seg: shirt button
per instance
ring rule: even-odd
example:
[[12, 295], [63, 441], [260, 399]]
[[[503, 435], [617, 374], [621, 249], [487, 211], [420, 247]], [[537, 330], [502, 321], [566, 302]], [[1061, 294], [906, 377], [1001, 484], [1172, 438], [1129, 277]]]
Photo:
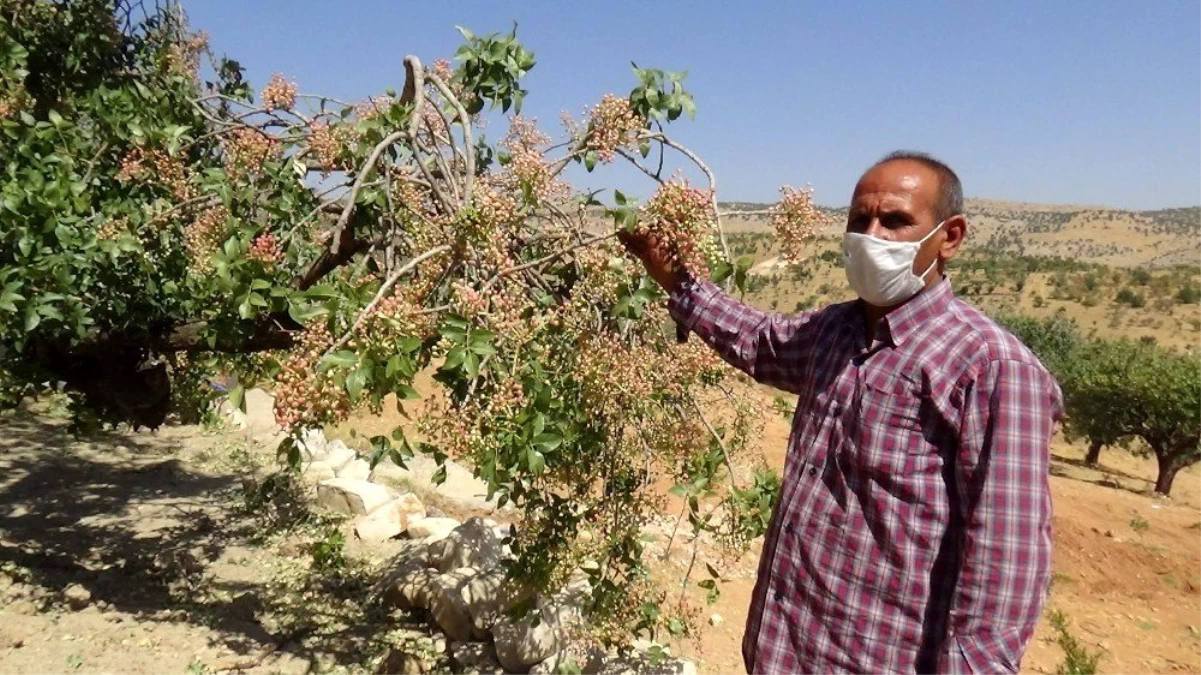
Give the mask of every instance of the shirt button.
[[793, 527], [792, 523], [789, 523], [785, 525], [785, 532], [791, 535], [793, 531]]
[[818, 473], [817, 468], [818, 467], [812, 466], [809, 469], [809, 473], [812, 477], [812, 475], [816, 475]]
[[782, 601], [784, 596], [784, 592], [781, 590], [776, 590], [775, 594], [774, 595], [775, 600], [778, 602]]

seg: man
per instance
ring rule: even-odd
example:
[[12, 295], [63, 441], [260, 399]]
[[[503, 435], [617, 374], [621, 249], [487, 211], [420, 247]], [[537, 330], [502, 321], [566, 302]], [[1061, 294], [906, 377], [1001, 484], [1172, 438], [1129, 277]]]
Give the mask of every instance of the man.
[[1063, 407], [1059, 385], [1027, 348], [977, 310], [957, 299], [943, 271], [963, 242], [967, 231], [960, 180], [949, 167], [923, 153], [893, 153], [869, 169], [855, 186], [842, 249], [848, 280], [860, 299], [792, 316], [771, 315], [737, 302], [708, 281], [696, 279], [670, 261], [653, 239], [638, 233], [621, 238], [669, 295], [669, 312], [681, 327], [696, 334], [730, 363], [758, 380], [798, 395], [779, 500], [765, 543], [742, 645], [747, 672], [1016, 672], [1043, 606], [1050, 573], [1051, 503], [1048, 485], [1049, 440]]

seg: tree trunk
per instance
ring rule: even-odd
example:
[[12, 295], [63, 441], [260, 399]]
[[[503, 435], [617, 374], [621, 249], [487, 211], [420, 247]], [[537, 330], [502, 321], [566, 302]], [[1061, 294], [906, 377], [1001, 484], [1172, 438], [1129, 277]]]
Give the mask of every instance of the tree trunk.
[[1089, 466], [1096, 466], [1098, 462], [1100, 452], [1103, 446], [1102, 442], [1098, 440], [1093, 440], [1090, 445], [1085, 460], [1085, 464]]
[[1181, 466], [1171, 457], [1165, 454], [1157, 456], [1159, 470], [1154, 491], [1165, 496], [1169, 495], [1174, 479]]

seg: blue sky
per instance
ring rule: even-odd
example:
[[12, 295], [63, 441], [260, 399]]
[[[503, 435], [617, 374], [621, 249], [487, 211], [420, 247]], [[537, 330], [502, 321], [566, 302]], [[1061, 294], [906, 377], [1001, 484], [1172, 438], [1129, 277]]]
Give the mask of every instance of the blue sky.
[[[1193, 0], [1010, 2], [572, 2], [567, 0], [411, 1], [182, 0], [194, 27], [208, 31], [215, 49], [241, 61], [257, 90], [278, 70], [305, 90], [356, 100], [402, 84], [402, 57], [412, 52], [427, 62], [452, 55], [461, 40], [456, 23], [479, 33], [508, 30], [516, 20], [520, 39], [539, 59], [525, 83], [530, 92], [524, 113], [554, 127], [563, 109], [578, 113], [608, 91], [626, 95], [634, 84], [630, 64], [689, 71], [686, 83], [699, 105], [697, 119], [677, 121], [670, 133], [697, 151], [717, 173], [722, 200], [774, 201], [779, 185], [814, 185], [818, 203], [844, 206], [861, 171], [878, 157], [896, 148], [926, 150], [945, 160], [959, 173], [968, 196], [1143, 209], [1201, 204], [1201, 4]], [[632, 175], [620, 172], [606, 176], [572, 175], [580, 187], [614, 185], [645, 195]]]

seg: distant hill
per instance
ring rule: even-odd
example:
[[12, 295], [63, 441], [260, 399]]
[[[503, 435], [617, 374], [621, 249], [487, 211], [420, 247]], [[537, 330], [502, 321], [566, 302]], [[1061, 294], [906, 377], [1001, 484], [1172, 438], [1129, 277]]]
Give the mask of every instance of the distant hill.
[[[1055, 256], [1122, 267], [1148, 266], [1167, 267], [1183, 264], [1201, 265], [1201, 206], [1143, 211], [1132, 211], [1102, 207], [1012, 202], [984, 199], [969, 199], [965, 205], [969, 221], [968, 248], [974, 252], [1011, 253], [1039, 256]], [[722, 223], [728, 232], [757, 232], [769, 230], [766, 211], [770, 205], [744, 202], [727, 202], [720, 205], [727, 214]], [[833, 221], [825, 234], [836, 235], [844, 229], [846, 209], [822, 207]]]

